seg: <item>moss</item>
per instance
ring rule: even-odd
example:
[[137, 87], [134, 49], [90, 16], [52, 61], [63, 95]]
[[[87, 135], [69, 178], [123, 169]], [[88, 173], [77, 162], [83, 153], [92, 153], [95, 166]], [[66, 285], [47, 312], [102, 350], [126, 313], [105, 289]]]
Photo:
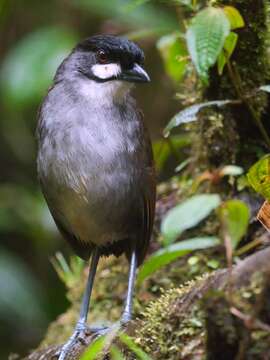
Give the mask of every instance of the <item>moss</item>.
[[167, 359], [171, 360], [188, 359], [201, 359], [205, 356], [209, 359], [215, 359], [222, 353], [224, 359], [240, 358], [241, 353], [245, 359], [261, 359], [268, 354], [270, 343], [270, 332], [255, 326], [248, 326], [248, 322], [244, 322], [242, 318], [232, 315], [231, 310], [232, 306], [247, 318], [257, 320], [261, 308], [256, 305], [260, 302], [260, 296], [264, 293], [265, 285], [265, 277], [261, 274], [255, 274], [252, 278], [250, 284], [238, 290], [234, 290], [232, 294], [227, 291], [210, 291], [202, 302], [197, 296], [191, 298], [188, 308], [184, 309], [180, 306], [186, 302], [186, 295], [191, 293], [193, 289], [200, 289], [201, 284], [208, 279], [210, 275], [205, 275], [180, 287], [168, 290], [158, 299], [153, 301], [148, 305], [143, 313], [143, 318], [139, 328], [135, 330], [134, 340], [156, 360]]
[[[135, 341], [147, 352], [155, 359], [177, 359], [192, 355], [194, 360], [196, 355], [201, 355], [204, 341], [204, 331], [203, 327], [204, 323], [202, 310], [198, 304], [194, 304], [190, 311], [180, 313], [175, 301], [179, 302], [193, 287], [195, 282], [192, 281], [178, 288], [168, 290], [158, 299], [149, 304], [143, 313], [143, 320], [139, 329], [135, 331]], [[205, 275], [202, 279], [197, 280], [197, 284], [205, 279], [209, 275]]]
[[[213, 271], [216, 267], [223, 264], [223, 256], [218, 250], [210, 249], [209, 250], [194, 252], [166, 266], [155, 273], [142, 284], [139, 289], [136, 289], [136, 297], [134, 303], [134, 316], [138, 318], [144, 318], [146, 305], [151, 301], [163, 301], [163, 296], [169, 296], [171, 299], [178, 294], [178, 290], [170, 290], [176, 288], [187, 281], [208, 272]], [[126, 292], [128, 271], [128, 263], [124, 257], [116, 258], [112, 258], [102, 259], [98, 269], [93, 291], [89, 313], [89, 323], [93, 326], [113, 322], [119, 319], [122, 310], [124, 297]], [[79, 312], [81, 299], [86, 281], [88, 270], [86, 267], [82, 274], [82, 280], [77, 282], [68, 292], [68, 298], [72, 301], [72, 305], [66, 313], [62, 315], [51, 324], [44, 339], [39, 348], [63, 342], [71, 335], [77, 320]], [[212, 266], [211, 261], [214, 257], [217, 263]], [[184, 291], [181, 287], [180, 291]]]
[[[269, 59], [267, 48], [269, 41], [268, 21], [269, 17], [269, 3], [265, 0], [217, 0], [214, 5], [223, 6], [230, 5], [236, 7], [242, 15], [245, 21], [245, 27], [236, 31], [239, 37], [236, 49], [231, 60], [234, 74], [232, 79], [226, 67], [222, 76], [218, 76], [216, 66], [211, 70], [210, 83], [203, 96], [203, 101], [221, 99], [236, 99], [240, 97], [233, 83], [237, 83], [243, 96], [251, 93], [261, 85], [269, 82]], [[229, 106], [219, 109], [211, 109], [201, 115], [199, 123], [195, 124], [193, 146], [197, 167], [202, 169], [216, 167], [230, 163], [237, 163], [249, 167], [255, 158], [255, 146], [265, 147], [262, 135], [255, 124], [253, 117], [245, 104]], [[248, 99], [249, 105], [253, 108], [259, 119], [263, 120], [268, 104], [267, 94], [261, 92]], [[264, 126], [269, 128], [266, 121]]]

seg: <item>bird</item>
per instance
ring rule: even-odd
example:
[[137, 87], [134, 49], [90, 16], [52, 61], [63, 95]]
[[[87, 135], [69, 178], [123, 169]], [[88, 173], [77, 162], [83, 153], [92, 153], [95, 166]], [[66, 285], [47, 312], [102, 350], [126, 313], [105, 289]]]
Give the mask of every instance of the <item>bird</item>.
[[[91, 294], [97, 267], [100, 257], [104, 256], [125, 254], [130, 266], [125, 304], [119, 324], [128, 324], [132, 316], [132, 302], [137, 269], [145, 258], [152, 232], [155, 211], [156, 191], [156, 176], [150, 137], [141, 112], [132, 94], [132, 89], [136, 83], [147, 83], [151, 80], [144, 67], [144, 53], [138, 45], [124, 37], [111, 35], [94, 35], [79, 42], [59, 66], [54, 77], [53, 82], [39, 109], [37, 128], [37, 173], [42, 192], [52, 216], [60, 232], [69, 243], [76, 255], [90, 262], [88, 279], [83, 297], [79, 318], [72, 335], [62, 347], [59, 354], [59, 360], [65, 360], [81, 332], [88, 328], [87, 319]], [[106, 327], [94, 330], [99, 336]]]

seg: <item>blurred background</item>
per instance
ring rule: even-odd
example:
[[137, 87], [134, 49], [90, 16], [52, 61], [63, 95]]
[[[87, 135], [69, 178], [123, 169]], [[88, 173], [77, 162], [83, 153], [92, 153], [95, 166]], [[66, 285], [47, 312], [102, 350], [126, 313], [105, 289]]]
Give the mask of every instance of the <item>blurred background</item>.
[[[59, 250], [68, 258], [69, 249], [58, 233], [48, 211], [40, 191], [36, 175], [36, 143], [35, 138], [36, 116], [39, 105], [51, 81], [56, 68], [78, 40], [97, 33], [124, 34], [139, 43], [146, 53], [146, 69], [150, 74], [152, 81], [151, 85], [139, 86], [136, 90], [136, 95], [156, 146], [158, 146], [161, 132], [164, 126], [177, 111], [179, 103], [174, 99], [175, 87], [172, 79], [166, 75], [160, 54], [157, 49], [157, 42], [160, 37], [177, 29], [178, 23], [174, 6], [166, 6], [161, 2], [152, 2], [144, 0], [127, 1], [123, 0], [0, 0], [0, 166], [0, 329], [0, 359], [7, 359], [10, 352], [23, 354], [28, 350], [36, 346], [42, 337], [48, 324], [68, 307], [64, 288], [49, 259]], [[168, 70], [176, 80], [179, 74], [174, 73], [173, 64]], [[165, 171], [161, 178], [167, 177]]]

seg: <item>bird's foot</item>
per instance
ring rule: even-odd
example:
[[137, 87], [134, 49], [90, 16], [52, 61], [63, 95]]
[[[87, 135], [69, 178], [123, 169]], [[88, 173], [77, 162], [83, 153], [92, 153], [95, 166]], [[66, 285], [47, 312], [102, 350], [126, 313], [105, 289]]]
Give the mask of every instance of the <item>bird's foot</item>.
[[89, 336], [92, 335], [96, 337], [98, 337], [104, 335], [108, 332], [109, 328], [105, 326], [97, 327], [90, 327], [86, 324], [78, 323], [76, 327], [74, 332], [69, 339], [55, 355], [55, 357], [59, 360], [66, 360], [68, 357], [68, 355], [74, 347], [78, 342], [83, 343], [85, 342], [85, 335]]
[[120, 318], [120, 323], [122, 327], [126, 327], [131, 320], [132, 318], [130, 312], [124, 312], [122, 315], [121, 320]]

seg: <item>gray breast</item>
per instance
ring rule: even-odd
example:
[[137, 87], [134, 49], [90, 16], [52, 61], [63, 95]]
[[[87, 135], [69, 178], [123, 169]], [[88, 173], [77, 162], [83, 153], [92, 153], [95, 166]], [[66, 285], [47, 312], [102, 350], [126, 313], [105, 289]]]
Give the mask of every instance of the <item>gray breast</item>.
[[139, 140], [142, 134], [141, 125], [133, 106], [129, 101], [124, 105], [108, 105], [98, 109], [77, 99], [69, 99], [69, 103], [61, 101], [59, 103], [49, 101], [54, 94], [50, 93], [40, 112], [39, 139], [38, 172], [43, 191], [51, 211], [57, 223], [68, 233], [73, 234], [76, 239], [85, 244], [104, 246], [109, 243], [134, 236], [134, 229], [139, 227], [141, 214], [139, 194], [142, 180], [142, 164], [138, 167], [141, 156], [142, 147]]

